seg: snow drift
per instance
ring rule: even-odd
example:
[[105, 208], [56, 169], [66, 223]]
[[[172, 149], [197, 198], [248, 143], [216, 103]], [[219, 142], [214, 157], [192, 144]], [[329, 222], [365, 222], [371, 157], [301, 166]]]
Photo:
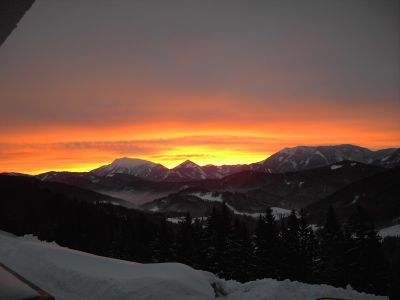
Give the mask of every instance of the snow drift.
[[[161, 299], [165, 300], [194, 299], [214, 299], [217, 291], [221, 299], [254, 299], [307, 300], [325, 296], [337, 297], [355, 300], [375, 300], [388, 298], [358, 293], [350, 288], [346, 289], [335, 288], [327, 285], [312, 285], [295, 282], [266, 279], [250, 282], [243, 284], [233, 281], [227, 281], [220, 279], [208, 272], [199, 271], [178, 263], [142, 264], [92, 255], [90, 254], [61, 247], [54, 243], [39, 242], [34, 236], [17, 237], [0, 231], [0, 261], [24, 277], [53, 295], [59, 300], [103, 299], [124, 300], [131, 299], [140, 300]], [[0, 300], [2, 286], [0, 281]]]

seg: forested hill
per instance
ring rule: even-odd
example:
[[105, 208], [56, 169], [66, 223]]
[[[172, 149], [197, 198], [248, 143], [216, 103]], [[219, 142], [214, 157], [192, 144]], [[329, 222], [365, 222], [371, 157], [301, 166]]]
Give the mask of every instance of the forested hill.
[[[107, 204], [100, 201], [83, 201], [78, 198], [71, 198], [62, 193], [32, 185], [30, 180], [13, 179], [14, 184], [0, 176], [0, 190], [2, 197], [0, 203], [0, 229], [20, 235], [33, 234], [46, 241], [54, 241], [63, 246], [95, 254], [139, 262], [155, 262], [178, 261], [198, 269], [210, 271], [223, 278], [237, 280], [242, 282], [261, 278], [291, 279], [309, 283], [325, 283], [337, 286], [344, 286], [348, 284], [360, 291], [379, 294], [395, 293], [395, 288], [400, 286], [397, 265], [400, 257], [393, 255], [399, 248], [399, 242], [395, 238], [382, 244], [374, 229], [372, 220], [361, 208], [357, 209], [344, 226], [340, 225], [332, 209], [328, 212], [324, 227], [317, 231], [313, 230], [302, 213], [292, 213], [286, 220], [275, 220], [271, 210], [267, 209], [265, 216], [260, 217], [254, 230], [248, 227], [223, 204], [219, 209], [214, 208], [206, 220], [193, 219], [188, 214], [185, 220], [176, 225], [168, 222], [159, 214], [149, 214], [115, 205]], [[383, 255], [390, 252], [391, 256]]]

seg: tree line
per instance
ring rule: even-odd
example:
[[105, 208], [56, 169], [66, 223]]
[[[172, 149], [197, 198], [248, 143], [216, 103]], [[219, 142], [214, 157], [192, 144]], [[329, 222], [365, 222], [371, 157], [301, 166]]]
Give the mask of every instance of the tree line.
[[385, 259], [382, 243], [370, 219], [360, 206], [344, 226], [341, 226], [332, 208], [328, 210], [325, 226], [315, 230], [308, 224], [303, 210], [298, 213], [294, 211], [285, 219], [276, 220], [270, 208], [259, 219], [253, 232], [249, 232], [244, 222], [232, 214], [225, 205], [218, 209], [214, 208], [204, 224], [197, 219], [191, 220], [189, 213], [179, 225], [175, 233], [166, 223], [161, 226], [155, 238], [155, 249], [163, 249], [154, 253], [153, 262], [178, 261], [200, 269], [210, 271], [225, 279], [233, 279], [243, 282], [264, 278], [287, 279], [316, 284], [324, 283], [339, 287], [345, 287], [349, 284], [358, 291], [387, 295], [396, 280], [391, 272], [390, 263]]
[[333, 209], [328, 210], [325, 225], [316, 230], [311, 227], [303, 211], [297, 212], [293, 211], [287, 218], [277, 220], [270, 209], [260, 216], [255, 227], [249, 228], [243, 220], [233, 214], [226, 205], [214, 207], [206, 219], [192, 219], [188, 213], [184, 220], [178, 224], [171, 224], [161, 215], [152, 215], [110, 204], [97, 202], [89, 203], [70, 198], [46, 189], [31, 191], [24, 189], [4, 193], [0, 202], [0, 229], [20, 235], [27, 234], [35, 234], [40, 240], [54, 241], [63, 246], [99, 255], [145, 263], [175, 261], [187, 264], [195, 268], [212, 272], [220, 277], [244, 282], [261, 278], [287, 279], [316, 284], [324, 283], [339, 287], [345, 287], [349, 284], [356, 290], [385, 295], [390, 294], [393, 299], [399, 295], [400, 245], [399, 239], [393, 238], [381, 241], [374, 228], [372, 219], [359, 207], [344, 225], [338, 220]]

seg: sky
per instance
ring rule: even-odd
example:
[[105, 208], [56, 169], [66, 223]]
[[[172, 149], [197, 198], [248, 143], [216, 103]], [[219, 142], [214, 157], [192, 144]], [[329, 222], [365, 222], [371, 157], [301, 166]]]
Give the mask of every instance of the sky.
[[282, 148], [300, 145], [325, 145], [351, 143], [374, 149], [400, 147], [400, 0], [304, 0], [300, 1], [170, 0], [84, 0], [37, 0], [0, 49], [0, 172], [20, 172], [34, 174], [50, 170], [86, 171], [123, 156], [142, 158], [173, 167], [187, 158], [201, 165], [247, 163], [261, 161]]

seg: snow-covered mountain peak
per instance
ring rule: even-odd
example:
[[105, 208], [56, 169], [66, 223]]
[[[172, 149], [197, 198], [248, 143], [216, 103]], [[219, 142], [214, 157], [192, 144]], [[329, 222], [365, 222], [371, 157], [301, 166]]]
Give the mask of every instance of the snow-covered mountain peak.
[[161, 165], [153, 162], [141, 159], [123, 157], [115, 160], [110, 164], [101, 167], [91, 171], [93, 173], [99, 176], [109, 176], [120, 173], [132, 175], [153, 180], [159, 180], [166, 176], [168, 169]]
[[175, 169], [178, 168], [199, 168], [200, 166], [193, 162], [189, 160], [186, 160], [180, 164], [179, 165], [175, 167]]
[[294, 147], [286, 147], [279, 151], [277, 152], [288, 154], [292, 154], [298, 150], [300, 149], [301, 150], [308, 149], [306, 148], [312, 149], [316, 147], [310, 146], [296, 146]]
[[341, 145], [321, 146], [298, 146], [290, 148], [285, 148], [277, 152], [262, 163], [263, 169], [269, 169], [276, 173], [289, 172], [315, 168], [333, 164], [345, 160], [356, 161], [366, 163], [371, 163], [371, 156], [374, 152], [369, 149], [349, 144], [339, 144]]
[[136, 167], [146, 165], [152, 165], [150, 166], [156, 165], [156, 164], [150, 161], [145, 160], [141, 159], [135, 158], [122, 157], [122, 158], [115, 159], [111, 164], [111, 166], [115, 166], [132, 167]]
[[195, 180], [204, 179], [208, 178], [202, 167], [189, 160], [186, 160], [169, 171], [169, 173], [166, 178], [166, 180], [175, 181], [190, 180]]

